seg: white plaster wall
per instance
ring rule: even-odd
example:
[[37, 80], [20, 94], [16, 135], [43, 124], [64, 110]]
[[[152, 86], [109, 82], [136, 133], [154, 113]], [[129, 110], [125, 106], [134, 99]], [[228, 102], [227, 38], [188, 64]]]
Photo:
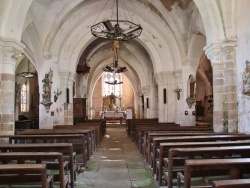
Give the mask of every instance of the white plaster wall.
[[[66, 84], [65, 86], [61, 88], [61, 83], [62, 81], [59, 76], [58, 69], [58, 63], [50, 60], [45, 60], [43, 61], [43, 65], [41, 68], [39, 76], [39, 83], [40, 103], [42, 100], [42, 92], [43, 94], [42, 85], [43, 85], [42, 80], [45, 76], [46, 73], [49, 73], [50, 69], [53, 71], [52, 85], [51, 92], [51, 102], [53, 102], [50, 108], [49, 112], [47, 112], [45, 108], [41, 103], [39, 106], [39, 125], [41, 129], [48, 129], [53, 128], [53, 125], [58, 124], [63, 124], [64, 122], [64, 104], [66, 101]], [[58, 97], [58, 101], [54, 102], [54, 94], [57, 90], [58, 88], [60, 92], [62, 90], [62, 94]], [[54, 113], [54, 116], [51, 114]]]
[[242, 78], [242, 74], [246, 68], [245, 63], [246, 60], [250, 60], [250, 19], [247, 19], [249, 14], [250, 1], [248, 0], [240, 0], [242, 1], [237, 1], [237, 23], [238, 47], [236, 56], [237, 66], [237, 78], [238, 106], [239, 111], [238, 116], [239, 116], [238, 123], [238, 131], [241, 132], [250, 133], [250, 96], [243, 95], [242, 93], [243, 85]]

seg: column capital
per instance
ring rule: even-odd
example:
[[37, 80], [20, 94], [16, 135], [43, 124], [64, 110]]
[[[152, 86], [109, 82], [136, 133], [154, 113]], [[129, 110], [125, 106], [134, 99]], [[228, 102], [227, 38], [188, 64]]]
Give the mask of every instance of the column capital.
[[236, 53], [237, 41], [233, 40], [226, 40], [228, 41], [224, 41], [223, 45], [222, 43], [223, 51], [223, 61], [226, 62], [235, 62], [236, 60], [236, 56], [235, 58]]
[[15, 63], [22, 54], [22, 52], [25, 47], [26, 46], [22, 44], [13, 39], [8, 39], [0, 37], [0, 57], [2, 56], [3, 61], [15, 61]]
[[222, 61], [222, 42], [216, 42], [204, 47], [203, 50], [204, 48], [205, 54], [206, 54], [208, 59], [210, 60], [212, 64], [219, 63], [223, 62]]
[[159, 72], [154, 75], [155, 80], [157, 84], [162, 85], [167, 84], [169, 78], [170, 79], [175, 78], [172, 76], [174, 76], [172, 71], [162, 71], [164, 72]]
[[150, 93], [150, 86], [145, 86], [147, 87], [142, 87], [141, 90], [142, 94], [148, 96]]

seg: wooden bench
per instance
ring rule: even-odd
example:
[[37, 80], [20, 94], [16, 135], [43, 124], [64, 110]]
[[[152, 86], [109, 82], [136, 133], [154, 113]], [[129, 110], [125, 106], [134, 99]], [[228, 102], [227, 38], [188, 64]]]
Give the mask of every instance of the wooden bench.
[[218, 133], [202, 131], [194, 130], [179, 130], [178, 132], [174, 131], [155, 132], [154, 133], [150, 132], [147, 135], [147, 139], [146, 141], [144, 140], [145, 143], [144, 150], [146, 161], [149, 162], [150, 158], [150, 154], [152, 150], [153, 146], [152, 147], [153, 139], [154, 138], [160, 137], [179, 136], [190, 136], [207, 135], [228, 135], [224, 133]]
[[[215, 173], [215, 171], [224, 170], [229, 170], [228, 174], [230, 179], [238, 179], [242, 178], [242, 174], [245, 173], [249, 174], [250, 172], [250, 158], [238, 158], [236, 159], [210, 159], [190, 160], [186, 160], [185, 163], [184, 175], [183, 177], [181, 173], [178, 173], [179, 180], [183, 178], [184, 180], [184, 188], [190, 188], [191, 186], [191, 179], [194, 173], [195, 174], [199, 174], [202, 176], [213, 176]], [[180, 188], [181, 184], [180, 181], [178, 181], [178, 185]], [[219, 175], [219, 173], [217, 174], [215, 175]]]
[[212, 185], [213, 188], [245, 188], [250, 187], [250, 179], [237, 179], [233, 180], [222, 180], [214, 181]]
[[216, 141], [220, 141], [241, 140], [245, 140], [250, 139], [250, 135], [246, 135], [238, 134], [240, 135], [235, 134], [237, 135], [217, 135], [191, 136], [181, 136], [165, 137], [161, 137], [153, 138], [152, 149], [152, 151], [150, 155], [150, 160], [153, 167], [153, 174], [156, 174], [156, 152], [157, 148], [159, 148], [160, 143], [175, 142], [201, 142]]
[[[13, 162], [13, 160], [16, 160], [18, 164], [25, 164], [28, 160], [29, 162], [34, 161], [38, 163], [47, 163], [47, 160], [57, 161], [59, 163], [56, 166], [57, 169], [58, 167], [59, 175], [60, 188], [67, 188], [67, 187], [69, 183], [69, 179], [68, 175], [65, 174], [65, 168], [64, 163], [63, 154], [58, 152], [3, 152], [5, 153], [0, 153], [0, 162], [1, 160], [3, 164], [6, 164], [10, 162]], [[48, 167], [48, 163], [47, 165], [47, 169], [49, 169]], [[54, 181], [56, 180], [54, 175]], [[56, 167], [52, 167], [53, 169]]]
[[46, 164], [3, 164], [1, 165], [0, 166], [0, 184], [4, 184], [11, 185], [15, 184], [40, 183], [42, 188], [47, 188], [52, 187], [51, 185], [53, 178], [53, 176], [47, 174]]
[[97, 145], [100, 145], [102, 138], [103, 132], [102, 134], [102, 129], [101, 124], [91, 123], [80, 123], [82, 124], [72, 125], [57, 125], [53, 126], [53, 129], [59, 129], [76, 130], [84, 130], [88, 129], [96, 131], [95, 132], [95, 138], [94, 136], [95, 144], [95, 149]]
[[[160, 143], [159, 153], [160, 154], [156, 156], [158, 161], [157, 168], [159, 170], [155, 171], [158, 173], [156, 174], [158, 181], [159, 179], [159, 186], [163, 185], [162, 181], [163, 173], [163, 167], [164, 165], [166, 170], [168, 168], [168, 164], [164, 164], [167, 162], [165, 160], [169, 161], [168, 160], [169, 155], [169, 151], [171, 148], [175, 148], [200, 147], [215, 147], [222, 146], [220, 147], [227, 146], [242, 146], [246, 145], [246, 146], [250, 145], [250, 140], [244, 140], [240, 141], [224, 141], [216, 142], [218, 141], [212, 142], [185, 142], [165, 143]], [[172, 185], [172, 181], [168, 180], [168, 183], [171, 188]], [[176, 177], [177, 173], [173, 173], [172, 177]], [[167, 177], [171, 176], [171, 174], [165, 177], [167, 183]]]
[[157, 124], [152, 127], [151, 126], [153, 125], [149, 125], [145, 127], [144, 126], [140, 126], [136, 129], [135, 133], [135, 137], [134, 140], [137, 145], [139, 145], [141, 141], [142, 144], [145, 137], [144, 133], [146, 132], [159, 131], [176, 131], [174, 132], [181, 131], [186, 131], [207, 132], [213, 132], [213, 130], [205, 128], [200, 128], [193, 126], [188, 126], [182, 127], [174, 125], [168, 124], [165, 125]]
[[19, 133], [19, 135], [56, 135], [61, 134], [59, 135], [76, 134], [83, 134], [86, 138], [86, 143], [85, 148], [87, 149], [88, 153], [87, 159], [88, 161], [90, 157], [94, 152], [95, 148], [95, 144], [97, 144], [93, 141], [95, 141], [94, 136], [95, 138], [93, 130], [76, 130], [54, 129], [38, 129], [36, 130], [32, 129], [28, 129], [30, 130], [25, 130]]
[[143, 149], [143, 157], [147, 158], [146, 157], [146, 153], [148, 152], [148, 145], [152, 140], [153, 137], [168, 136], [170, 134], [174, 134], [179, 133], [181, 137], [182, 136], [185, 136], [185, 134], [190, 134], [190, 132], [196, 134], [202, 133], [203, 134], [212, 134], [215, 132], [210, 131], [192, 130], [177, 131], [165, 130], [146, 130], [141, 134], [143, 134], [142, 137]]
[[[103, 137], [106, 133], [106, 120], [102, 119], [87, 119], [82, 122], [78, 122], [81, 123], [85, 123], [83, 124], [88, 123], [100, 123], [101, 125], [102, 131], [102, 135]], [[77, 122], [75, 125], [78, 124]]]
[[87, 163], [88, 156], [89, 156], [88, 152], [86, 148], [86, 142], [87, 144], [86, 137], [82, 134], [66, 134], [62, 135], [58, 134], [56, 135], [15, 135], [9, 136], [9, 143], [18, 143], [16, 144], [23, 143], [72, 143], [73, 147], [73, 151], [77, 153], [76, 154], [81, 156], [81, 161], [78, 161], [78, 162], [81, 166], [86, 167]]
[[126, 122], [126, 128], [128, 136], [131, 136], [131, 134], [133, 127], [135, 123], [156, 123], [158, 122], [158, 118], [152, 118], [148, 119], [127, 119]]
[[194, 148], [196, 147], [188, 148], [171, 148], [169, 151], [168, 162], [167, 167], [168, 165], [167, 176], [167, 182], [168, 188], [172, 188], [173, 173], [174, 169], [175, 171], [174, 164], [175, 159], [179, 160], [178, 161], [178, 169], [176, 169], [176, 171], [183, 172], [184, 168], [185, 160], [188, 159], [193, 159], [197, 157], [199, 158], [199, 160], [203, 158], [214, 158], [212, 157], [220, 158], [241, 157], [250, 157], [250, 146], [225, 146], [223, 147], [200, 147]]
[[66, 155], [66, 160], [69, 161], [70, 181], [71, 187], [73, 188], [74, 186], [74, 182], [76, 179], [76, 174], [75, 172], [77, 169], [75, 165], [75, 158], [74, 156], [72, 143], [47, 143], [43, 144], [37, 143], [35, 144], [0, 144], [0, 151], [1, 153], [6, 152], [58, 152], [63, 153], [64, 157], [64, 159]]
[[101, 123], [93, 123], [87, 122], [89, 123], [77, 123], [74, 127], [74, 128], [77, 127], [81, 129], [86, 129], [91, 128], [95, 130], [96, 132], [96, 141], [97, 145], [100, 145], [102, 138], [103, 134], [104, 135], [102, 126], [104, 125]]

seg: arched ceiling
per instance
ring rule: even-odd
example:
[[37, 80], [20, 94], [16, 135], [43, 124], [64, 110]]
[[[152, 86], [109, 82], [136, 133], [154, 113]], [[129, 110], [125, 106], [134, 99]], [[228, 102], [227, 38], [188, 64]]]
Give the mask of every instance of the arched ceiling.
[[[108, 5], [104, 6], [107, 1], [105, 0], [33, 0], [26, 17], [23, 30], [25, 34], [22, 39], [25, 44], [28, 44], [28, 49], [37, 49], [37, 45], [41, 47], [42, 52], [33, 51], [35, 57], [40, 57], [35, 53], [41, 53], [46, 59], [53, 58], [53, 61], [58, 63], [59, 70], [74, 72], [79, 61], [85, 60], [89, 60], [88, 65], [93, 68], [90, 71], [99, 72], [94, 70], [101, 67], [95, 65], [106, 64], [108, 57], [100, 50], [106, 50], [107, 54], [111, 49], [112, 41], [99, 40], [90, 34], [90, 26], [97, 22], [110, 18], [112, 10], [112, 6], [113, 0], [109, 0]], [[134, 22], [139, 23], [143, 28], [142, 35], [138, 38], [128, 42], [122, 45], [121, 54], [124, 54], [123, 63], [136, 73], [142, 86], [147, 86], [147, 81], [149, 72], [155, 74], [162, 71], [171, 71], [180, 70], [183, 62], [187, 54], [188, 46], [188, 37], [191, 36], [189, 32], [205, 33], [201, 25], [202, 21], [193, 0], [129, 0], [131, 1], [124, 0], [126, 7], [126, 11], [128, 11]], [[119, 19], [125, 19], [124, 11], [123, 7], [119, 7]], [[194, 26], [193, 28], [189, 27], [191, 22]], [[33, 40], [36, 33], [37, 40]], [[40, 58], [36, 62], [43, 62]], [[27, 37], [33, 37], [32, 40]], [[92, 60], [93, 56], [96, 59]]]

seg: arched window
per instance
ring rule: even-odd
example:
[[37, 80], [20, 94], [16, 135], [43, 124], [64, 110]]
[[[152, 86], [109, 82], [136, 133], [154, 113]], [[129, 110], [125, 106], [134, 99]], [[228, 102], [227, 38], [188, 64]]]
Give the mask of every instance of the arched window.
[[21, 108], [21, 112], [27, 112], [28, 110], [28, 90], [27, 83], [24, 83], [21, 88], [21, 93], [20, 98], [21, 96], [20, 102]]
[[102, 86], [103, 86], [102, 89], [102, 95], [104, 96], [108, 96], [112, 94], [110, 93], [112, 93], [117, 96], [123, 95], [122, 94], [122, 84], [108, 84], [105, 82], [114, 83], [115, 80], [118, 83], [122, 82], [122, 77], [120, 73], [112, 74], [114, 73], [104, 72], [102, 76], [103, 83]]

